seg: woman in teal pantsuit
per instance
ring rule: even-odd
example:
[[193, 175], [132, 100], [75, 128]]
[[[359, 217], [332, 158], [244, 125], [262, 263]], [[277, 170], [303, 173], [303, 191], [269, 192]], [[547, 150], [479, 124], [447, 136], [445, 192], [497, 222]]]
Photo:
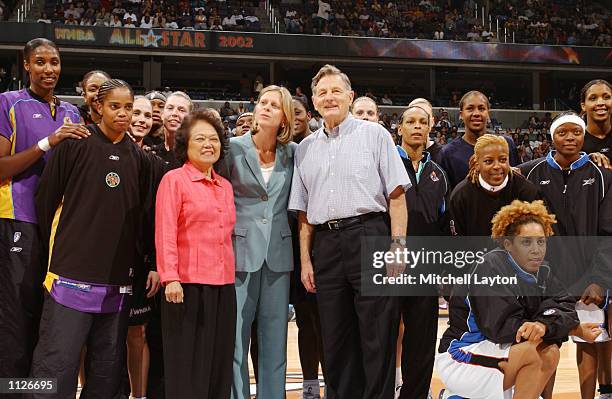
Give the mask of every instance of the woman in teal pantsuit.
[[248, 354], [252, 321], [257, 317], [258, 359], [257, 399], [285, 399], [287, 313], [289, 297], [290, 273], [293, 269], [292, 236], [288, 222], [287, 209], [293, 171], [293, 156], [296, 144], [291, 142], [294, 111], [291, 95], [287, 89], [276, 86], [268, 86], [260, 93], [254, 112], [253, 131], [242, 136], [230, 139], [229, 153], [225, 158], [220, 171], [233, 185], [237, 219], [233, 235], [236, 258], [236, 281], [237, 319], [236, 340], [234, 356], [234, 378], [232, 392], [232, 399], [246, 399], [250, 397], [249, 387]]

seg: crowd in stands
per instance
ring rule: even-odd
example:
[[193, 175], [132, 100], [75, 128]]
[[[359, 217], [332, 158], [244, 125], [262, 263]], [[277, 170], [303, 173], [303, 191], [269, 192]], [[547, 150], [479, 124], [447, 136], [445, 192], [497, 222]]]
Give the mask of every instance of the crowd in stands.
[[[508, 42], [557, 45], [612, 46], [612, 14], [608, 8], [598, 3], [582, 0], [557, 0], [550, 2], [539, 0], [505, 0], [491, 1], [484, 19], [481, 6], [474, 0], [455, 1], [439, 0], [410, 0], [402, 1], [380, 0], [303, 0], [299, 1], [281, 0], [278, 5], [285, 33], [467, 41], [488, 42]], [[259, 0], [208, 1], [204, 0], [175, 0], [163, 2], [148, 0], [125, 0], [57, 1], [48, 0], [43, 12], [36, 22], [88, 26], [245, 31], [262, 31], [262, 25], [256, 11], [259, 6]], [[8, 19], [13, 0], [0, 0], [0, 20]]]
[[0, 0], [0, 21], [7, 20], [10, 9], [11, 1], [9, 0]]
[[612, 46], [612, 15], [607, 7], [588, 1], [547, 2], [539, 0], [522, 0], [513, 2], [496, 2], [491, 12], [492, 18], [499, 18], [501, 23], [510, 31], [516, 31], [516, 43], [541, 43], [546, 44], [600, 46], [608, 47]]
[[482, 13], [475, 1], [417, 0], [400, 1], [380, 0], [353, 1], [341, 0], [307, 0], [298, 4], [281, 4], [281, 11], [287, 33], [294, 33], [399, 38], [493, 42], [539, 43], [565, 45], [612, 46], [612, 16], [608, 9], [592, 2], [580, 1], [561, 1], [547, 2], [540, 0], [511, 0], [490, 2], [492, 6], [487, 18], [482, 19]]
[[155, 2], [151, 0], [114, 0], [90, 0], [92, 1], [60, 2], [48, 1], [45, 10], [37, 21], [41, 23], [57, 23], [69, 25], [122, 27], [141, 28], [147, 29], [154, 28], [239, 31], [251, 31], [256, 32], [261, 30], [261, 23], [256, 14], [258, 1], [247, 0], [225, 1], [186, 0], [162, 2]]

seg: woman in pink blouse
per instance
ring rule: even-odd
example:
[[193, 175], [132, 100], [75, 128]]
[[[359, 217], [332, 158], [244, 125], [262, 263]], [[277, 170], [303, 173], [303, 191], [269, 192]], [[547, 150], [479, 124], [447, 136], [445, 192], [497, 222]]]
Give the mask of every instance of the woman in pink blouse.
[[177, 133], [175, 152], [183, 166], [166, 174], [162, 180], [157, 194], [155, 239], [157, 251], [157, 265], [160, 279], [165, 288], [165, 298], [162, 302], [162, 327], [164, 354], [166, 397], [186, 399], [224, 399], [230, 397], [236, 320], [235, 265], [231, 237], [236, 218], [232, 187], [228, 181], [214, 172], [213, 166], [222, 156], [226, 141], [222, 124], [212, 111], [207, 109], [187, 115]]

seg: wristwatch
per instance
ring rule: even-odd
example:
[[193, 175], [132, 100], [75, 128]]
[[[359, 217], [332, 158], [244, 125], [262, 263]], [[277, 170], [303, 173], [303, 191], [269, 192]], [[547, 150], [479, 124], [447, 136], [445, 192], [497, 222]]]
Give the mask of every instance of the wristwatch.
[[404, 238], [395, 237], [391, 239], [391, 244], [395, 244], [406, 247], [406, 239]]

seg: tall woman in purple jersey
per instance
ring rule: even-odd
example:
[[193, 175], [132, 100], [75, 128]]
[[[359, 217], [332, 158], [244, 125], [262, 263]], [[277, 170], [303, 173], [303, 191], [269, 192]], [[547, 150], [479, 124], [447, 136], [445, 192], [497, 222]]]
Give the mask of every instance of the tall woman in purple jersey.
[[34, 202], [34, 194], [47, 159], [45, 154], [66, 138], [80, 138], [89, 136], [88, 131], [81, 125], [78, 110], [70, 104], [61, 101], [53, 95], [61, 70], [60, 54], [55, 44], [47, 39], [40, 38], [29, 41], [24, 48], [24, 68], [29, 76], [30, 83], [29, 88], [0, 94], [0, 276], [0, 321], [0, 377], [28, 377], [42, 299], [42, 284], [45, 268], [41, 261], [41, 251]]

